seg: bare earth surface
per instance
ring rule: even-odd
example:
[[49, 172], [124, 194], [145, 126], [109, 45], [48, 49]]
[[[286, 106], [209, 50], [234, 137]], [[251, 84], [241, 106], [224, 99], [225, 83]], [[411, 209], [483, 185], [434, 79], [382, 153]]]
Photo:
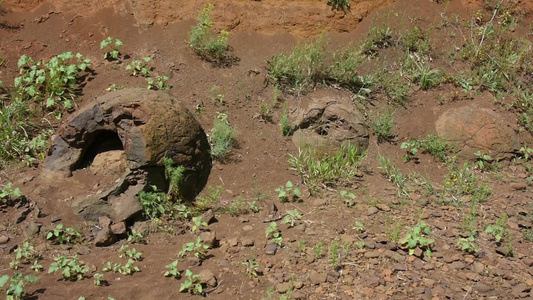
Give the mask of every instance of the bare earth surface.
[[[239, 59], [230, 67], [217, 67], [201, 59], [189, 49], [188, 34], [197, 14], [208, 1], [153, 0], [59, 1], [4, 0], [0, 7], [0, 58], [6, 59], [0, 66], [0, 79], [8, 86], [18, 74], [17, 60], [23, 53], [41, 61], [66, 51], [78, 52], [91, 59], [93, 73], [76, 102], [78, 107], [106, 93], [111, 84], [128, 87], [146, 87], [144, 78], [131, 76], [124, 68], [133, 59], [152, 57], [153, 75], [169, 76], [170, 94], [188, 108], [208, 134], [218, 111], [226, 113], [229, 121], [238, 130], [237, 146], [225, 162], [214, 161], [206, 187], [200, 196], [208, 195], [211, 189], [221, 185], [220, 205], [228, 207], [238, 199], [258, 205], [262, 211], [236, 215], [216, 212], [217, 221], [200, 230], [216, 233], [217, 244], [199, 266], [192, 259], [180, 259], [178, 268], [181, 272], [211, 270], [218, 283], [205, 289], [209, 299], [527, 299], [533, 298], [533, 266], [531, 232], [533, 195], [526, 179], [531, 175], [524, 165], [513, 163], [508, 157], [500, 162], [497, 172], [474, 171], [480, 181], [487, 181], [493, 194], [478, 207], [478, 253], [465, 253], [457, 243], [470, 235], [464, 231], [467, 208], [438, 204], [437, 197], [415, 190], [408, 201], [398, 196], [397, 186], [384, 176], [377, 159], [379, 155], [387, 157], [406, 175], [416, 172], [435, 183], [437, 190], [441, 189], [449, 170], [439, 160], [421, 151], [417, 161], [403, 162], [402, 142], [437, 132], [436, 122], [448, 110], [467, 106], [494, 112], [516, 135], [520, 145], [532, 144], [531, 134], [520, 130], [516, 113], [496, 103], [488, 91], [465, 96], [460, 88], [448, 83], [427, 91], [413, 87], [406, 106], [394, 106], [393, 142], [379, 142], [371, 133], [367, 153], [359, 168], [361, 173], [346, 186], [311, 196], [295, 171], [287, 163], [288, 155], [299, 152], [291, 140], [280, 133], [281, 106], [273, 108], [272, 123], [259, 118], [261, 104], [273, 102], [273, 86], [267, 83], [267, 63], [274, 55], [289, 51], [299, 42], [323, 34], [329, 41], [328, 49], [338, 49], [366, 38], [369, 28], [386, 23], [395, 28], [409, 27], [436, 28], [446, 18], [461, 18], [466, 23], [478, 10], [490, 16], [480, 1], [452, 0], [444, 4], [430, 1], [352, 0], [350, 13], [332, 11], [325, 0], [262, 0], [213, 1], [215, 8], [212, 15], [217, 30], [228, 30], [232, 56]], [[147, 243], [130, 245], [143, 253], [143, 260], [135, 264], [141, 269], [132, 275], [106, 272], [102, 286], [94, 286], [92, 276], [108, 261], [125, 263], [118, 249], [127, 242], [123, 239], [108, 247], [96, 247], [92, 241], [93, 223], [81, 221], [72, 208], [77, 200], [109, 188], [120, 177], [115, 174], [103, 174], [87, 168], [75, 171], [73, 176], [58, 180], [43, 175], [42, 164], [36, 167], [7, 167], [0, 172], [0, 186], [12, 181], [31, 203], [30, 207], [0, 207], [0, 237], [9, 238], [0, 248], [0, 275], [16, 273], [9, 266], [17, 246], [28, 238], [41, 255], [44, 271], [36, 273], [27, 265], [21, 265], [19, 272], [38, 276], [38, 282], [26, 285], [27, 299], [109, 299], [181, 299], [202, 297], [178, 292], [185, 278], [163, 277], [165, 266], [177, 259], [183, 244], [196, 240], [197, 232], [191, 232], [189, 221], [165, 224], [170, 230], [151, 233], [146, 236]], [[454, 25], [431, 30], [435, 66], [449, 71], [461, 66], [448, 63], [447, 56], [463, 43], [461, 34]], [[411, 256], [399, 242], [420, 219], [429, 225], [434, 242], [430, 258], [418, 252]], [[90, 267], [85, 279], [71, 282], [63, 280], [60, 274], [47, 272], [54, 257], [60, 254], [79, 257]], [[307, 95], [283, 95], [291, 112], [316, 98], [350, 99], [353, 95], [341, 89], [319, 85]], [[45, 239], [46, 233], [60, 223], [83, 230], [86, 241], [73, 245], [54, 245]], [[124, 61], [117, 67], [103, 59], [100, 42], [109, 35], [123, 41]], [[531, 42], [531, 1], [517, 1], [521, 12], [516, 33]], [[295, 183], [303, 192], [302, 202], [280, 203], [274, 190], [288, 181]], [[364, 115], [369, 125], [381, 113], [390, 109], [383, 94], [369, 98]], [[499, 245], [485, 229], [504, 214], [508, 214], [506, 243]], [[282, 233], [283, 244], [271, 255], [265, 231], [273, 219]], [[386, 49], [380, 57], [361, 64], [361, 75], [373, 74], [376, 61], [394, 65], [398, 55]], [[294, 228], [281, 222], [287, 211], [296, 209], [303, 215]], [[354, 206], [347, 206], [339, 195], [340, 189], [353, 192], [356, 197]], [[251, 260], [258, 262], [257, 272], [251, 272], [245, 263]], [[336, 267], [332, 262], [333, 245], [339, 245]], [[40, 224], [40, 234], [32, 235], [29, 228]], [[29, 209], [28, 216], [21, 221], [16, 220]], [[279, 212], [270, 217], [273, 204]], [[212, 100], [222, 94], [225, 101]], [[501, 248], [512, 248], [511, 255]]]

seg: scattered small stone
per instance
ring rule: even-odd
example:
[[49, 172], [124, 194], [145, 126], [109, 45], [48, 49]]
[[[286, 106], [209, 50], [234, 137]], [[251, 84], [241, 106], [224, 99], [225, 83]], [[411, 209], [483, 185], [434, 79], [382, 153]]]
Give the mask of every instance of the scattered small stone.
[[306, 229], [307, 225], [304, 223], [296, 225], [293, 229], [296, 231], [299, 231], [304, 232]]
[[368, 208], [367, 213], [368, 216], [373, 215], [377, 213], [378, 213], [379, 209], [376, 207], [372, 206]]
[[273, 243], [267, 243], [265, 247], [265, 253], [268, 255], [275, 255], [277, 251], [278, 247], [277, 244]]
[[384, 204], [380, 204], [382, 203], [379, 204], [376, 206], [379, 210], [387, 212], [389, 212], [391, 209], [388, 205]]
[[191, 256], [192, 257], [187, 257], [186, 261], [185, 261], [188, 266], [191, 267], [200, 266], [201, 264], [201, 260], [199, 258]]
[[483, 294], [490, 292], [490, 291], [494, 289], [490, 286], [482, 283], [477, 283], [473, 286], [473, 290]]
[[246, 247], [250, 247], [254, 246], [255, 242], [252, 238], [248, 237], [243, 237], [240, 239], [242, 246]]
[[424, 264], [421, 259], [416, 259], [413, 261], [413, 265], [415, 269], [419, 270], [423, 269], [424, 265]]
[[364, 281], [363, 283], [365, 286], [376, 287], [380, 285], [381, 284], [381, 280], [378, 276], [374, 275], [372, 275], [364, 279]]
[[237, 246], [239, 241], [238, 242], [238, 238], [230, 238], [232, 239], [228, 239], [227, 242], [230, 247], [234, 247]]
[[86, 255], [90, 253], [91, 252], [89, 248], [85, 246], [80, 246], [77, 251], [77, 254], [80, 255]]
[[510, 184], [510, 187], [515, 190], [523, 191], [527, 189], [527, 185], [524, 183], [520, 183], [514, 182]]
[[312, 270], [309, 275], [309, 280], [313, 285], [317, 285], [326, 282], [327, 277], [326, 274], [321, 274], [314, 270]]
[[290, 283], [286, 282], [284, 283], [279, 283], [276, 285], [276, 289], [279, 293], [283, 294], [290, 290], [292, 287], [292, 285]]
[[15, 223], [18, 224], [26, 220], [26, 217], [30, 214], [31, 210], [32, 209], [27, 208], [20, 211], [18, 211], [15, 217]]
[[112, 245], [116, 241], [116, 237], [111, 231], [109, 226], [105, 227], [101, 227], [103, 228], [96, 234], [94, 241], [95, 246], [100, 247], [104, 247]]
[[203, 269], [205, 270], [200, 271], [198, 279], [201, 284], [205, 284], [210, 287], [215, 287], [217, 284], [217, 280], [213, 272], [208, 269]]
[[314, 200], [312, 204], [314, 207], [318, 207], [323, 206], [327, 204], [327, 200], [325, 199], [317, 199], [315, 200]]
[[214, 231], [207, 231], [200, 233], [200, 238], [204, 244], [208, 246], [210, 248], [214, 248], [216, 245], [216, 232]]
[[127, 230], [125, 222], [121, 222], [111, 225], [111, 231], [116, 235], [122, 235], [126, 234], [126, 230]]
[[29, 222], [31, 223], [27, 224], [24, 230], [25, 233], [27, 238], [32, 238], [38, 236], [40, 232], [40, 230], [43, 225], [42, 223], [33, 222]]
[[514, 297], [517, 298], [524, 298], [531, 291], [531, 287], [525, 284], [518, 284], [514, 287], [513, 287], [511, 292]]
[[243, 228], [243, 231], [252, 231], [254, 229], [253, 226], [249, 225], [245, 225]]
[[482, 274], [484, 271], [485, 267], [482, 263], [478, 262], [474, 262], [472, 265], [472, 271], [473, 271], [478, 274]]
[[212, 209], [210, 209], [208, 210], [202, 214], [202, 221], [207, 223], [208, 225], [213, 223], [217, 221], [214, 213]]
[[368, 249], [375, 249], [376, 247], [376, 242], [374, 240], [370, 239], [366, 239], [364, 240], [365, 246]]
[[463, 269], [465, 266], [465, 264], [463, 262], [459, 261], [455, 261], [449, 265], [449, 268], [459, 270], [459, 269]]
[[378, 251], [369, 251], [364, 254], [364, 257], [369, 258], [377, 258], [381, 256], [381, 253]]
[[304, 292], [296, 290], [298, 291], [294, 291], [291, 295], [292, 298], [296, 300], [305, 299], [307, 299], [308, 298]]
[[9, 242], [10, 238], [7, 236], [0, 236], [0, 245], [3, 245]]
[[394, 264], [393, 267], [394, 267], [394, 271], [407, 271], [408, 269], [407, 265], [401, 264]]

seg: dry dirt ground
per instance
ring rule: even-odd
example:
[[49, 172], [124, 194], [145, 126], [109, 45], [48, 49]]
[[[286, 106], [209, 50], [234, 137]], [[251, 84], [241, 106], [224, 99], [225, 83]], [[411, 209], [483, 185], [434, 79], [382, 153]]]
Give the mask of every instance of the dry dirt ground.
[[[237, 147], [226, 162], [215, 161], [206, 187], [200, 196], [207, 197], [211, 189], [221, 185], [220, 206], [229, 206], [238, 199], [259, 206], [261, 211], [238, 214], [216, 213], [217, 221], [200, 230], [216, 233], [217, 244], [199, 266], [194, 259], [179, 259], [178, 269], [183, 275], [177, 278], [164, 277], [165, 266], [177, 259], [183, 245], [196, 239], [188, 221], [163, 224], [159, 230], [146, 236], [146, 244], [128, 244], [142, 253], [142, 260], [136, 263], [140, 271], [130, 275], [101, 271], [106, 262], [125, 262], [118, 249], [128, 243], [123, 239], [108, 247], [97, 247], [92, 243], [91, 224], [80, 220], [70, 207], [72, 200], [95, 193], [116, 179], [80, 170], [62, 182], [50, 182], [41, 177], [41, 166], [23, 167], [9, 164], [0, 172], [0, 187], [12, 181], [31, 203], [28, 211], [23, 205], [3, 206], [0, 212], [0, 275], [36, 275], [39, 281], [25, 285], [26, 299], [177, 299], [202, 297], [179, 292], [186, 268], [196, 274], [209, 269], [217, 279], [215, 286], [204, 286], [206, 298], [220, 299], [512, 299], [533, 297], [532, 218], [533, 212], [529, 170], [518, 156], [500, 162], [496, 171], [484, 171], [471, 162], [473, 175], [491, 187], [492, 194], [472, 212], [470, 206], [441, 205], [437, 196], [414, 189], [407, 198], [399, 195], [397, 185], [385, 176], [377, 160], [378, 156], [388, 157], [405, 176], [417, 172], [441, 189], [449, 170], [436, 158], [421, 152], [417, 161], [403, 162], [402, 142], [435, 133], [435, 121], [448, 109], [472, 105], [495, 112], [517, 132], [521, 145], [532, 145], [531, 134], [520, 130], [516, 112], [496, 102], [490, 92], [463, 93], [462, 88], [446, 83], [425, 92], [414, 85], [404, 106], [391, 104], [378, 89], [364, 101], [364, 113], [369, 125], [383, 112], [394, 108], [393, 140], [379, 143], [373, 133], [358, 176], [345, 186], [311, 196], [295, 171], [287, 163], [288, 155], [298, 153], [292, 141], [281, 134], [279, 123], [282, 112], [281, 105], [272, 108], [272, 123], [260, 118], [261, 105], [273, 103], [273, 85], [267, 83], [267, 62], [275, 55], [291, 50], [299, 42], [323, 34], [328, 41], [328, 49], [339, 49], [352, 42], [359, 45], [367, 36], [370, 28], [387, 24], [396, 30], [403, 26], [431, 28], [432, 67], [453, 70], [464, 66], [449, 63], [449, 53], [463, 47], [462, 37], [470, 35], [464, 26], [437, 26], [455, 18], [462, 24], [482, 14], [486, 23], [493, 12], [475, 0], [428, 1], [352, 0], [350, 13], [333, 12], [324, 0], [237, 0], [216, 0], [212, 16], [217, 30], [229, 30], [230, 55], [239, 59], [229, 67], [217, 67], [199, 58], [188, 46], [188, 34], [197, 14], [208, 1], [146, 0], [67, 1], [5, 0], [0, 5], [0, 71], [0, 80], [9, 86], [18, 72], [17, 62], [22, 53], [41, 61], [66, 51], [78, 52], [91, 59], [93, 73], [76, 102], [77, 107], [106, 93], [108, 86], [145, 87], [144, 78], [131, 76], [124, 68], [133, 58], [152, 57], [153, 75], [168, 76], [169, 93], [192, 111], [207, 133], [218, 111], [226, 113], [230, 123], [237, 128]], [[47, 273], [57, 255], [78, 256], [90, 269], [80, 281], [64, 281], [59, 273]], [[431, 256], [418, 247], [413, 255], [400, 242], [421, 219], [430, 226]], [[281, 95], [291, 110], [315, 97], [352, 98], [352, 93], [330, 86], [318, 85], [306, 95]], [[82, 230], [86, 240], [72, 245], [54, 245], [45, 239], [47, 233], [59, 223]], [[34, 272], [27, 263], [12, 271], [9, 262], [26, 239], [35, 247], [44, 271]], [[518, 21], [514, 33], [531, 42], [531, 1], [515, 1]], [[117, 66], [105, 60], [99, 43], [108, 35], [122, 40], [123, 61]], [[275, 189], [288, 181], [295, 183], [303, 192], [303, 201], [280, 203]], [[378, 63], [394, 65], [399, 58], [397, 54], [385, 52], [361, 65], [360, 75], [373, 74]], [[277, 221], [284, 244], [271, 254], [265, 232], [271, 220]], [[298, 209], [302, 217], [292, 228], [280, 218], [268, 216], [275, 204], [282, 218], [288, 210]], [[486, 228], [506, 216], [504, 239], [498, 243]], [[478, 252], [461, 251], [462, 244], [473, 233]], [[342, 189], [355, 194], [354, 205], [346, 205], [339, 193]], [[92, 275], [103, 272], [102, 286], [94, 286]], [[40, 226], [40, 234], [32, 235], [35, 224]], [[472, 218], [476, 231], [467, 226]], [[27, 211], [30, 215], [17, 221]]]

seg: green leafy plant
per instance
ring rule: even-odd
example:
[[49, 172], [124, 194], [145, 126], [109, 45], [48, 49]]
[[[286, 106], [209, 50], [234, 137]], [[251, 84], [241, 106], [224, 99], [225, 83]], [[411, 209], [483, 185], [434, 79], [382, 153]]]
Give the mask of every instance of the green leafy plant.
[[416, 139], [411, 140], [401, 143], [401, 149], [406, 149], [406, 153], [404, 156], [404, 162], [407, 162], [413, 159], [417, 159], [417, 156], [420, 150], [423, 150], [423, 152], [427, 153], [438, 159], [442, 162], [446, 162], [449, 160], [448, 153], [454, 153], [454, 146], [447, 141], [443, 138], [433, 134], [428, 134], [425, 139], [420, 140]]
[[327, 3], [327, 5], [331, 6], [332, 10], [342, 11], [345, 12], [350, 10], [350, 0], [328, 0]]
[[151, 186], [152, 190], [149, 192], [141, 191], [138, 195], [139, 200], [143, 208], [143, 213], [148, 219], [157, 220], [160, 218], [177, 219], [188, 219], [191, 213], [189, 208], [185, 205], [176, 200], [173, 200], [171, 196], [157, 190], [157, 186]]
[[136, 229], [131, 229], [130, 233], [129, 233], [126, 241], [131, 244], [136, 244], [134, 243], [142, 244], [146, 244], [146, 241], [142, 233], [135, 230]]
[[163, 163], [165, 167], [165, 177], [169, 182], [169, 194], [176, 196], [178, 198], [181, 196], [180, 191], [180, 187], [182, 183], [184, 177], [185, 167], [180, 165], [181, 166], [174, 166], [174, 161], [170, 158], [164, 158]]
[[225, 59], [228, 48], [228, 44], [229, 32], [222, 30], [219, 35], [214, 35], [210, 32], [213, 25], [210, 15], [214, 8], [214, 4], [208, 4], [198, 13], [197, 20], [197, 24], [191, 27], [189, 34], [189, 45], [194, 52], [201, 57], [206, 60], [220, 63]]
[[231, 126], [228, 120], [228, 116], [224, 113], [217, 113], [217, 117], [215, 118], [209, 139], [211, 144], [211, 154], [213, 158], [218, 159], [222, 159], [228, 156], [231, 152], [235, 144], [236, 131], [233, 126]]
[[476, 164], [480, 170], [489, 171], [493, 169], [495, 169], [494, 168], [493, 164], [494, 160], [491, 156], [481, 151], [477, 151], [473, 154], [476, 156]]
[[354, 193], [343, 190], [341, 192], [340, 190], [340, 195], [344, 203], [349, 207], [353, 206], [357, 203], [355, 203], [356, 197]]
[[499, 218], [498, 219], [494, 224], [487, 226], [485, 232], [491, 234], [496, 242], [500, 242], [502, 239], [508, 235], [507, 228], [507, 221], [508, 217], [506, 213]]
[[357, 233], [362, 233], [366, 231], [365, 227], [363, 223], [359, 221], [355, 221], [355, 223], [354, 227], [351, 228]]
[[361, 153], [357, 145], [350, 143], [342, 144], [336, 151], [326, 152], [310, 146], [300, 147], [297, 155], [289, 155], [288, 165], [294, 168], [304, 184], [308, 187], [311, 194], [313, 195], [325, 189], [336, 188], [337, 186], [346, 184], [352, 180], [355, 176], [359, 174], [358, 166], [361, 161], [365, 157], [365, 153]]
[[324, 78], [326, 69], [325, 60], [325, 52], [326, 44], [323, 37], [321, 37], [308, 44], [302, 43], [298, 43], [294, 48], [290, 54], [283, 53], [272, 57], [268, 63], [269, 77], [276, 85], [286, 88], [290, 92], [299, 94], [306, 91], [316, 82]]
[[[75, 55], [71, 52], [66, 52], [53, 57], [49, 61], [43, 62], [37, 62], [25, 55], [21, 56], [18, 62], [20, 76], [15, 78], [14, 82], [15, 94], [16, 99], [23, 101], [28, 101], [41, 102], [46, 109], [55, 108], [58, 103], [62, 103], [63, 107], [67, 109], [73, 108], [72, 98], [73, 100], [77, 93], [81, 79], [80, 73], [86, 71], [89, 65], [90, 60], [84, 57], [79, 53]], [[72, 62], [75, 58], [76, 63]]]
[[340, 259], [339, 247], [339, 243], [337, 241], [333, 241], [328, 249], [328, 255], [332, 266], [335, 268], [338, 266]]
[[291, 201], [295, 202], [300, 200], [302, 196], [302, 194], [298, 187], [295, 187], [293, 183], [291, 181], [287, 181], [287, 183], [283, 186], [276, 188], [275, 191], [278, 192], [278, 198], [282, 203]]
[[285, 213], [287, 213], [283, 220], [283, 221], [285, 224], [289, 224], [289, 227], [294, 227], [296, 221], [301, 220], [302, 216], [301, 215], [296, 208], [293, 211], [289, 210]]
[[218, 93], [219, 88], [220, 87], [216, 85], [212, 87], [210, 91], [210, 95], [212, 103], [216, 104], [225, 105], [225, 95], [221, 93]]
[[203, 293], [203, 287], [201, 283], [199, 281], [199, 277], [200, 275], [192, 273], [188, 268], [185, 272], [185, 280], [180, 286], [179, 292], [188, 292], [194, 295], [202, 295]]
[[83, 240], [82, 233], [78, 230], [74, 228], [70, 227], [66, 227], [62, 224], [58, 224], [55, 228], [48, 232], [46, 239], [50, 241], [55, 244], [72, 244]]
[[23, 299], [26, 294], [24, 290], [24, 286], [29, 283], [34, 283], [39, 279], [35, 276], [25, 276], [21, 273], [17, 273], [11, 277], [8, 275], [4, 275], [0, 277], [0, 288], [5, 286], [9, 281], [9, 285], [5, 292], [6, 300], [16, 300]]
[[[519, 151], [525, 160], [528, 161], [529, 159], [533, 154], [533, 149], [526, 146], [522, 146], [519, 150]], [[1, 197], [1, 190], [0, 192], [0, 199]]]
[[118, 60], [121, 55], [119, 48], [124, 45], [123, 44], [119, 39], [115, 39], [111, 37], [107, 37], [107, 38], [100, 42], [100, 49], [103, 50], [105, 49], [106, 51], [104, 54], [104, 59], [109, 60]]
[[396, 43], [392, 36], [392, 29], [384, 23], [382, 26], [372, 26], [369, 31], [368, 36], [363, 42], [360, 48], [361, 53], [369, 57], [373, 57], [377, 56], [380, 49], [384, 49], [392, 46]]
[[284, 136], [289, 136], [292, 131], [292, 126], [290, 123], [288, 115], [288, 103], [286, 100], [283, 104], [281, 111], [280, 122], [280, 127], [281, 131]]
[[199, 236], [194, 242], [190, 242], [183, 245], [182, 248], [178, 254], [179, 257], [182, 258], [187, 256], [187, 253], [192, 253], [197, 259], [201, 260], [205, 259], [207, 255], [207, 250], [209, 247], [208, 245], [202, 244], [202, 240]]
[[193, 233], [198, 230], [202, 227], [206, 227], [208, 225], [207, 222], [203, 221], [202, 220], [202, 216], [192, 217], [192, 223], [191, 230]]
[[323, 254], [323, 246], [322, 242], [319, 242], [315, 244], [312, 249], [314, 259], [318, 259], [322, 258]]
[[463, 196], [469, 196], [471, 202], [479, 203], [485, 201], [492, 193], [490, 186], [485, 182], [479, 182], [479, 179], [468, 164], [466, 163], [460, 168], [454, 165], [450, 166], [450, 171], [445, 178], [443, 190], [440, 196], [440, 200], [441, 204], [449, 204], [459, 206], [463, 204]]
[[144, 58], [137, 60], [133, 60], [130, 64], [126, 66], [126, 70], [127, 70], [131, 71], [133, 76], [142, 75], [140, 76], [147, 77], [150, 73], [150, 69], [147, 65], [147, 63], [151, 61], [151, 57], [144, 57]]
[[59, 271], [62, 275], [64, 280], [73, 281], [77, 281], [82, 280], [84, 276], [89, 270], [85, 265], [85, 263], [76, 256], [69, 258], [62, 255], [54, 257], [54, 262], [50, 266], [48, 273], [53, 273]]
[[409, 198], [409, 188], [408, 184], [407, 179], [395, 165], [391, 162], [390, 158], [386, 158], [382, 155], [378, 155], [377, 159], [380, 166], [379, 168], [383, 170], [384, 175], [393, 183], [397, 186], [398, 190], [398, 197]]
[[94, 286], [101, 286], [102, 282], [101, 282], [104, 275], [105, 274], [98, 273], [96, 273], [93, 275], [94, 281], [93, 280]]
[[[36, 259], [36, 252], [34, 246], [30, 244], [30, 242], [26, 240], [18, 247], [14, 250], [15, 256], [14, 261], [13, 259], [10, 263], [10, 267], [15, 270], [17, 270], [20, 263], [29, 263], [35, 259]], [[37, 260], [34, 261], [37, 262]]]
[[281, 235], [281, 233], [277, 226], [277, 223], [272, 221], [266, 229], [265, 233], [267, 238], [269, 238], [271, 241], [280, 246], [283, 244], [283, 239]]
[[19, 188], [18, 187], [14, 187], [12, 183], [10, 182], [9, 182], [1, 189], [0, 190], [0, 199], [13, 200], [22, 196], [22, 194]]
[[123, 275], [131, 275], [136, 272], [140, 272], [140, 268], [134, 264], [142, 259], [142, 252], [138, 251], [134, 248], [129, 249], [129, 245], [122, 245], [119, 250], [119, 258], [128, 258], [126, 264], [116, 263], [112, 263], [109, 261], [104, 264], [102, 271], [107, 272], [112, 272], [119, 273]]
[[240, 263], [245, 266], [246, 270], [246, 273], [251, 279], [256, 278], [258, 277], [259, 273], [259, 263], [254, 259], [249, 259], [244, 262]]
[[144, 77], [147, 82], [147, 89], [150, 90], [168, 90], [172, 87], [166, 84], [166, 81], [170, 80], [168, 76], [159, 76], [159, 75], [155, 77], [155, 79], [151, 77]]
[[457, 244], [461, 247], [461, 251], [462, 251], [473, 254], [477, 253], [479, 251], [479, 247], [476, 245], [475, 240], [475, 236], [473, 235], [471, 235], [467, 238], [460, 238], [460, 239]]
[[372, 124], [373, 131], [379, 143], [385, 141], [389, 141], [389, 142], [393, 140], [395, 136], [392, 132], [393, 125], [394, 121], [394, 111], [388, 111], [376, 117]]
[[178, 260], [174, 260], [173, 262], [165, 266], [165, 267], [167, 270], [164, 274], [165, 277], [171, 277], [176, 278], [176, 279], [180, 277], [180, 273], [178, 270]]
[[406, 246], [409, 250], [409, 254], [412, 255], [415, 253], [415, 249], [418, 247], [425, 251], [426, 256], [431, 257], [431, 246], [434, 242], [434, 239], [426, 237], [431, 234], [430, 227], [424, 221], [419, 221], [417, 225], [408, 229], [408, 232], [404, 239], [400, 242], [402, 246]]

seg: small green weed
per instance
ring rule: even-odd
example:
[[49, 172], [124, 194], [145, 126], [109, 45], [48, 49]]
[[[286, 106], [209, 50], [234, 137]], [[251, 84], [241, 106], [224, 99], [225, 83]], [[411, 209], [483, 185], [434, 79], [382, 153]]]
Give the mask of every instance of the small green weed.
[[256, 278], [257, 278], [260, 273], [259, 268], [260, 267], [258, 262], [254, 259], [249, 259], [244, 262], [240, 263], [245, 266], [246, 269], [246, 273], [251, 279]]
[[237, 134], [235, 128], [229, 123], [227, 115], [224, 113], [217, 113], [217, 117], [215, 118], [209, 139], [211, 144], [211, 154], [213, 158], [218, 159], [222, 159], [226, 157], [230, 154], [233, 149], [235, 145], [235, 138]]
[[339, 248], [339, 244], [337, 241], [333, 241], [328, 249], [328, 254], [330, 261], [331, 265], [335, 268], [339, 265], [340, 257]]
[[381, 155], [378, 155], [377, 159], [380, 166], [379, 168], [383, 170], [384, 175], [392, 182], [397, 186], [398, 190], [398, 196], [400, 197], [409, 198], [409, 189], [407, 179], [396, 166], [392, 163], [390, 159], [385, 157]]
[[298, 187], [294, 187], [294, 185], [291, 181], [287, 181], [286, 185], [276, 188], [275, 191], [278, 192], [278, 198], [282, 203], [291, 201], [294, 202], [301, 200], [302, 194], [299, 188]]
[[58, 271], [63, 275], [63, 279], [70, 281], [78, 281], [83, 279], [85, 275], [89, 270], [85, 263], [76, 256], [69, 258], [62, 255], [54, 257], [54, 262], [50, 266], [48, 273], [54, 273]]
[[461, 251], [467, 252], [468, 253], [475, 254], [479, 251], [479, 247], [476, 245], [475, 240], [475, 236], [473, 235], [471, 235], [467, 238], [460, 238], [460, 239], [457, 244], [461, 247]]
[[16, 198], [17, 199], [23, 195], [18, 187], [14, 187], [12, 183], [10, 182], [9, 182], [0, 189], [0, 199], [3, 200], [7, 203], [13, 202]]
[[266, 229], [265, 233], [267, 238], [268, 238], [273, 242], [280, 246], [284, 245], [283, 244], [283, 239], [281, 235], [281, 233], [277, 226], [277, 223], [272, 221]]
[[137, 60], [133, 60], [130, 64], [126, 66], [126, 70], [132, 71], [131, 72], [133, 76], [135, 76], [142, 75], [140, 76], [147, 77], [150, 73], [151, 69], [147, 65], [147, 63], [151, 61], [151, 57], [144, 57], [144, 58]]
[[8, 287], [5, 291], [6, 300], [17, 300], [22, 299], [26, 296], [26, 292], [24, 290], [24, 286], [30, 283], [34, 283], [39, 279], [35, 276], [25, 276], [21, 273], [17, 273], [11, 277], [8, 275], [4, 275], [0, 277], [0, 288], [4, 287], [9, 281]]
[[171, 196], [157, 190], [157, 186], [151, 186], [152, 191], [150, 192], [141, 191], [138, 195], [139, 200], [143, 208], [143, 213], [145, 217], [152, 220], [156, 220], [160, 218], [177, 219], [188, 219], [191, 212], [187, 206], [178, 201], [174, 201]]
[[294, 227], [296, 221], [301, 220], [302, 218], [302, 217], [298, 210], [296, 209], [292, 210], [289, 210], [285, 213], [287, 213], [283, 220], [283, 221], [285, 224], [289, 224], [289, 227]]
[[54, 244], [73, 244], [79, 242], [83, 240], [83, 236], [81, 232], [74, 228], [70, 227], [66, 227], [62, 224], [58, 224], [55, 228], [48, 232], [46, 239], [50, 241]]
[[202, 244], [202, 240], [199, 236], [194, 242], [190, 242], [183, 245], [182, 248], [178, 254], [180, 258], [186, 257], [188, 253], [192, 253], [195, 257], [201, 260], [205, 259], [207, 255], [207, 250], [209, 247], [208, 245]]
[[188, 292], [194, 295], [202, 295], [203, 293], [203, 287], [201, 283], [199, 281], [199, 276], [201, 276], [197, 274], [193, 274], [188, 268], [185, 272], [185, 280], [180, 286], [179, 292]]
[[434, 239], [428, 238], [431, 233], [430, 227], [424, 221], [419, 221], [417, 225], [408, 229], [408, 232], [405, 238], [401, 241], [401, 245], [406, 246], [409, 250], [409, 254], [412, 255], [414, 254], [416, 248], [419, 247], [425, 251], [426, 256], [431, 257], [431, 246], [434, 242]]
[[353, 206], [356, 204], [355, 199], [356, 201], [356, 197], [354, 193], [343, 190], [339, 192], [341, 193], [340, 194], [341, 198], [345, 204], [349, 207]]
[[102, 281], [104, 274], [100, 273], [95, 273], [93, 276], [94, 281], [93, 279], [94, 286], [100, 286], [102, 285]]
[[428, 134], [425, 139], [419, 140], [415, 139], [401, 143], [401, 149], [405, 149], [407, 153], [404, 156], [404, 162], [407, 162], [413, 159], [417, 159], [417, 155], [421, 148], [425, 152], [440, 160], [442, 162], [446, 162], [449, 160], [448, 155], [450, 153], [454, 153], [454, 146], [447, 142], [445, 139], [433, 134]]
[[181, 166], [174, 166], [174, 161], [170, 158], [163, 158], [163, 162], [165, 169], [165, 177], [169, 182], [169, 194], [173, 196], [178, 199], [181, 197], [180, 188], [184, 177], [185, 167], [180, 165]]
[[210, 15], [214, 8], [214, 4], [208, 4], [198, 13], [197, 20], [197, 24], [191, 27], [189, 34], [189, 45], [193, 51], [203, 59], [217, 63], [221, 63], [225, 59], [228, 48], [228, 44], [229, 32], [222, 30], [218, 36], [211, 34], [211, 29], [213, 25]]
[[324, 250], [323, 251], [323, 246], [322, 242], [319, 242], [315, 244], [312, 249], [314, 259], [318, 259], [322, 258]]
[[372, 123], [372, 127], [374, 132], [374, 136], [378, 139], [378, 143], [385, 141], [391, 141], [396, 137], [392, 132], [394, 121], [394, 115], [395, 111], [388, 111], [376, 117]]
[[164, 273], [164, 277], [171, 277], [176, 278], [176, 279], [180, 277], [180, 273], [178, 270], [178, 260], [174, 260], [173, 262], [165, 266], [165, 268], [168, 270]]
[[115, 39], [111, 37], [107, 37], [107, 38], [100, 42], [100, 49], [106, 51], [104, 54], [104, 59], [109, 60], [118, 60], [121, 55], [119, 48], [123, 45], [122, 41], [118, 40], [120, 39]]
[[331, 6], [332, 10], [342, 11], [346, 13], [346, 12], [350, 10], [350, 0], [327, 0], [327, 5]]
[[167, 85], [166, 83], [169, 79], [169, 77], [167, 76], [159, 76], [159, 75], [154, 78], [150, 77], [145, 77], [145, 79], [147, 83], [147, 89], [150, 90], [169, 90], [172, 86]]
[[298, 154], [294, 155], [290, 154], [288, 162], [291, 167], [294, 168], [304, 184], [308, 187], [311, 194], [313, 195], [324, 189], [333, 188], [344, 185], [352, 180], [355, 176], [359, 174], [358, 166], [365, 156], [365, 153], [360, 153], [358, 147], [354, 144], [348, 143], [343, 145], [335, 151], [329, 152], [321, 152], [311, 146], [307, 146], [299, 148]]
[[507, 225], [507, 221], [508, 217], [506, 213], [499, 218], [498, 219], [494, 224], [487, 226], [485, 232], [491, 234], [494, 239], [496, 242], [500, 242], [504, 237], [508, 236]]

